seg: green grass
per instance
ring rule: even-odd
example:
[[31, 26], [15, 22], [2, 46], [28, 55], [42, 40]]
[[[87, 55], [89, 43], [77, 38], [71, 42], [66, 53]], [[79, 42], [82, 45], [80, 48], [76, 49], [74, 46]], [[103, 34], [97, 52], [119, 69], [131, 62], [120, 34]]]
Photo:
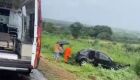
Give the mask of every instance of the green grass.
[[[57, 65], [63, 68], [72, 73], [76, 74], [79, 78], [79, 80], [93, 80], [91, 79], [96, 78], [98, 80], [139, 80], [139, 78], [136, 73], [134, 69], [135, 65], [138, 61], [140, 57], [140, 56], [137, 51], [136, 53], [132, 52], [127, 53], [124, 48], [123, 45], [123, 43], [119, 43], [113, 44], [113, 42], [100, 40], [93, 40], [93, 42], [89, 43], [87, 39], [83, 39], [75, 40], [70, 38], [72, 37], [68, 36], [64, 37], [63, 35], [43, 34], [42, 39], [42, 52], [45, 57], [51, 60], [53, 60], [53, 47], [56, 42], [63, 39], [68, 40], [72, 46], [72, 51], [74, 55], [77, 51], [78, 51], [82, 49], [89, 48], [91, 48], [104, 52], [114, 60], [114, 61], [119, 62], [125, 64], [131, 64], [131, 67], [128, 68], [115, 71], [113, 70], [107, 70], [102, 68], [96, 67], [94, 67], [90, 65], [88, 65], [81, 67], [78, 65], [72, 65], [63, 63], [63, 61], [59, 63], [61, 64]], [[62, 59], [63, 60], [63, 57]]]

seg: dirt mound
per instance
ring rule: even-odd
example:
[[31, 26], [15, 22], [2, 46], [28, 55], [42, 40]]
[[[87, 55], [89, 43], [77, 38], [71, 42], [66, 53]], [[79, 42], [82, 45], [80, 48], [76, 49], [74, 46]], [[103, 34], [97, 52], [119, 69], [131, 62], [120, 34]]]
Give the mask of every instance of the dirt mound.
[[76, 76], [73, 74], [63, 69], [56, 65], [57, 64], [59, 63], [55, 62], [50, 62], [46, 59], [44, 59], [42, 58], [40, 62], [39, 70], [43, 72], [43, 73], [48, 79], [49, 80], [76, 80]]

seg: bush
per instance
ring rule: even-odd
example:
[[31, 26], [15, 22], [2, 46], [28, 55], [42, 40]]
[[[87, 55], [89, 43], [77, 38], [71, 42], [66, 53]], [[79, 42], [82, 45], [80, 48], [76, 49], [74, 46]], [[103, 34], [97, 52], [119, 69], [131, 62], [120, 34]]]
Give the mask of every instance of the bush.
[[99, 40], [98, 39], [94, 39], [96, 40], [92, 43], [92, 46], [94, 46], [98, 44], [99, 44]]
[[78, 63], [75, 62], [76, 54], [72, 54], [70, 60], [69, 58], [69, 62], [68, 63], [73, 65]]
[[140, 75], [140, 61], [139, 59], [135, 66], [135, 71], [137, 75]]
[[113, 33], [112, 29], [108, 26], [102, 25], [96, 25], [95, 27], [94, 25], [93, 32], [92, 33], [93, 37], [100, 39], [111, 40], [111, 37]]

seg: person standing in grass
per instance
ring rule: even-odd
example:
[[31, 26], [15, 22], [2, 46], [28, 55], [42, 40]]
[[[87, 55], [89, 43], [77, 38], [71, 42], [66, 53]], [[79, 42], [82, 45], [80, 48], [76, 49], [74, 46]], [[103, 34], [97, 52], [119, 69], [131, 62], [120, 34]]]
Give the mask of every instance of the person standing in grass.
[[60, 54], [62, 50], [62, 48], [59, 43], [60, 42], [57, 42], [54, 47], [54, 51], [55, 55], [54, 56], [56, 61], [59, 61], [60, 57]]
[[71, 46], [70, 46], [66, 48], [64, 54], [64, 62], [67, 63], [68, 63], [69, 58], [70, 59], [72, 51]]
[[61, 48], [60, 55], [62, 56], [64, 52], [64, 46], [63, 48], [64, 44], [60, 43], [59, 44]]

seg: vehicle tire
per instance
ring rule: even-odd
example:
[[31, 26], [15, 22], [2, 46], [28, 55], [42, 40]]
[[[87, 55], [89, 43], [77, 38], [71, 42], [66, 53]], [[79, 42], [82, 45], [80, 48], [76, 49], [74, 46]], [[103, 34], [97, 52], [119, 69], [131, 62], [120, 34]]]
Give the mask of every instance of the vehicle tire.
[[80, 64], [80, 66], [83, 66], [87, 64], [87, 60], [85, 59], [81, 59]]

